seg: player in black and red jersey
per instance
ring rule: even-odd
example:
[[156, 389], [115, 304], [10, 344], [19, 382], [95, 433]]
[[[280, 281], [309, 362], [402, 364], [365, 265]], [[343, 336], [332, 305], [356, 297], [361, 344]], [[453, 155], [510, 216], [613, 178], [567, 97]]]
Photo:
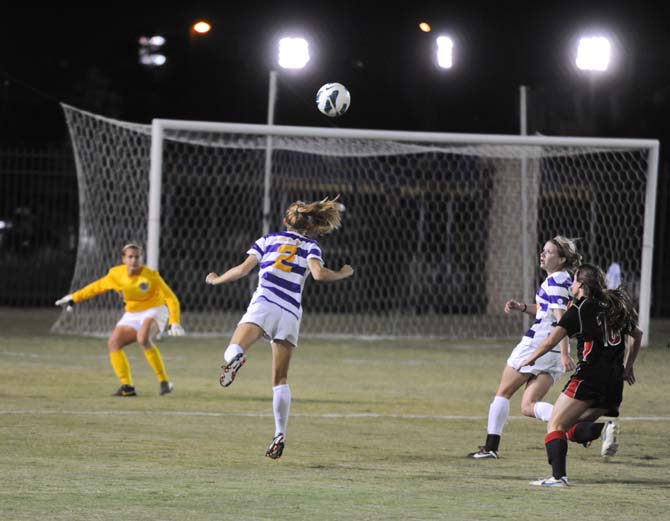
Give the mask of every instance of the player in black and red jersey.
[[[603, 272], [595, 265], [583, 264], [576, 270], [571, 289], [574, 301], [552, 332], [520, 366], [533, 365], [538, 358], [551, 349], [565, 336], [577, 337], [578, 366], [555, 403], [549, 422], [545, 444], [549, 462], [552, 467], [552, 476], [546, 479], [530, 482], [534, 485], [557, 487], [568, 486], [566, 467], [568, 440], [586, 444], [599, 437], [604, 427], [603, 455], [612, 455], [616, 450], [615, 440], [616, 426], [612, 421], [607, 424], [593, 422], [601, 416], [617, 417], [622, 399], [624, 380], [631, 385], [635, 383], [633, 366], [641, 344], [642, 332], [637, 325], [637, 313], [628, 295], [621, 289], [607, 289]], [[631, 337], [629, 352], [626, 357], [627, 337]]]

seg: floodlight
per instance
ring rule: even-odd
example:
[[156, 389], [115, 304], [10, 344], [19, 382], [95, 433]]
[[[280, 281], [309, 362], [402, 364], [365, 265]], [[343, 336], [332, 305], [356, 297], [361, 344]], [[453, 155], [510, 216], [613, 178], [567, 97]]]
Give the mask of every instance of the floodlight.
[[204, 34], [208, 33], [211, 29], [211, 24], [205, 21], [199, 21], [194, 24], [193, 24], [192, 28], [194, 32], [200, 34]]
[[138, 39], [141, 46], [158, 48], [162, 46], [166, 43], [166, 39], [162, 36], [159, 35], [150, 37], [142, 36]]
[[155, 66], [161, 66], [165, 64], [167, 60], [166, 56], [162, 54], [140, 54], [140, 63], [143, 65], [152, 67]]
[[158, 50], [166, 43], [166, 39], [163, 36], [157, 35], [151, 37], [141, 36], [139, 39], [139, 48], [138, 53], [139, 59], [139, 63], [145, 66], [152, 67], [156, 67], [164, 65], [167, 60], [167, 56]]
[[308, 43], [304, 38], [296, 37], [286, 37], [279, 40], [278, 61], [279, 66], [286, 69], [301, 69], [305, 67], [310, 58], [309, 54]]
[[159, 67], [167, 62], [167, 58], [163, 52], [159, 52], [161, 47], [167, 42], [163, 36], [158, 35], [156, 36], [140, 36], [140, 47], [138, 52], [140, 64], [150, 67]]
[[452, 39], [446, 36], [441, 36], [436, 39], [437, 51], [437, 60], [438, 66], [445, 69], [450, 69], [453, 65], [453, 49], [454, 45]]
[[611, 46], [610, 42], [607, 38], [600, 36], [594, 36], [592, 37], [583, 37], [579, 39], [577, 51], [577, 56], [575, 61], [576, 65], [580, 70], [603, 71], [607, 71], [611, 57]]

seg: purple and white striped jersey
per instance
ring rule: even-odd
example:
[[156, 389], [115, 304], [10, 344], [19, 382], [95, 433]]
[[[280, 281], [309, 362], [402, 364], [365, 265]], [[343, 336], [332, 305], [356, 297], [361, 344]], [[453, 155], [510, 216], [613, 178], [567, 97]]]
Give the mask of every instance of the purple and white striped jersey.
[[524, 335], [521, 343], [525, 345], [537, 345], [548, 336], [553, 328], [557, 324], [557, 319], [551, 310], [556, 309], [566, 310], [568, 303], [571, 298], [569, 290], [572, 283], [571, 275], [565, 271], [560, 271], [550, 274], [537, 290], [535, 298], [537, 309], [534, 323]]
[[309, 273], [308, 259], [317, 259], [323, 263], [321, 250], [317, 242], [294, 232], [285, 231], [272, 233], [258, 239], [246, 253], [255, 256], [259, 261], [259, 282], [252, 298], [251, 303], [262, 300], [272, 303], [291, 313], [299, 320], [302, 314], [301, 297], [305, 281]]

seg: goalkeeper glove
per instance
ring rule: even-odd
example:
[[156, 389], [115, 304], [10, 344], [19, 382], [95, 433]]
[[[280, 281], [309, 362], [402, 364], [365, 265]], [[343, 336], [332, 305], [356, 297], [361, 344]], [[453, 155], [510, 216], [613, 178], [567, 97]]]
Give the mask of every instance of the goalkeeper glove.
[[178, 323], [174, 323], [169, 326], [168, 330], [168, 334], [171, 336], [183, 336], [185, 335], [185, 331], [183, 327]]
[[75, 303], [76, 302], [74, 302], [71, 294], [68, 294], [55, 302], [55, 305], [64, 307], [66, 311], [71, 312]]

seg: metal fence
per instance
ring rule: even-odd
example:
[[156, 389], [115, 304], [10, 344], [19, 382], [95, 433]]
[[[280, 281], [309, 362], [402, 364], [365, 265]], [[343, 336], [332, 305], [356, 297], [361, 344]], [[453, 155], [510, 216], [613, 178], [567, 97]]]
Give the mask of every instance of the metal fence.
[[[72, 151], [68, 145], [55, 146], [12, 148], [0, 148], [0, 306], [50, 306], [56, 298], [69, 290], [75, 263], [78, 237], [78, 200], [76, 171]], [[670, 279], [665, 273], [670, 242], [670, 169], [667, 162], [662, 162], [659, 172], [656, 224], [654, 247], [654, 280], [652, 290], [652, 317], [670, 317]]]
[[72, 152], [69, 146], [55, 147], [0, 149], [0, 305], [11, 306], [34, 306], [53, 305], [53, 299], [68, 290], [74, 267], [77, 245], [78, 223], [78, 203], [76, 171]]

